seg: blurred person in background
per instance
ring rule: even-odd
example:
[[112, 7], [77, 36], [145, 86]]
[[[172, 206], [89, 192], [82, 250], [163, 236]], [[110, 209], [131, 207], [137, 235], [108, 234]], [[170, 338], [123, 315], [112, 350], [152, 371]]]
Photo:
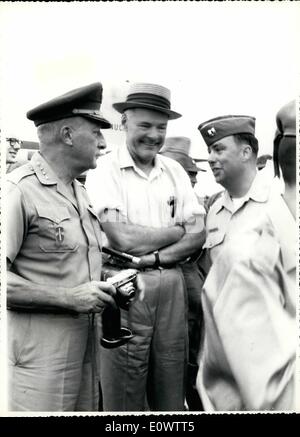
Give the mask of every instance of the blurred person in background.
[[17, 160], [17, 155], [22, 143], [18, 138], [14, 136], [11, 136], [6, 138], [6, 143], [7, 141], [6, 148], [6, 173], [8, 173], [17, 168], [28, 162], [25, 160]]

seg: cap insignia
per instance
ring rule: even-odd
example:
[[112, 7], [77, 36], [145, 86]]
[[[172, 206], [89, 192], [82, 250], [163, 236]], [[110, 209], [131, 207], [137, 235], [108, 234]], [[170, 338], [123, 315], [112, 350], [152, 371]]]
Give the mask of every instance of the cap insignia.
[[216, 135], [216, 131], [214, 127], [211, 128], [207, 130], [207, 135], [210, 137], [212, 137]]

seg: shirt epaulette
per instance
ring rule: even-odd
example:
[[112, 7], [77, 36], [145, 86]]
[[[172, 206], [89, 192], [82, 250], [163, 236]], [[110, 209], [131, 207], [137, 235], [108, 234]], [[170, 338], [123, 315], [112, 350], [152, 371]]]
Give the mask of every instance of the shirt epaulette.
[[29, 164], [22, 165], [22, 166], [17, 168], [7, 175], [7, 181], [14, 182], [12, 183], [18, 184], [22, 179], [35, 173], [33, 168], [30, 162], [27, 163]]

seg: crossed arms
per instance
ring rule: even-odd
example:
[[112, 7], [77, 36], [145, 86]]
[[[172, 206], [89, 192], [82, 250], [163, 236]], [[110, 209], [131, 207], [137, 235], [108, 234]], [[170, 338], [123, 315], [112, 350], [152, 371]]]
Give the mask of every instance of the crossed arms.
[[[157, 228], [116, 221], [109, 221], [107, 214], [106, 219], [102, 224], [102, 228], [106, 235], [111, 246], [115, 249], [141, 257], [142, 266], [150, 266], [154, 264], [155, 258], [153, 251], [159, 250], [160, 262], [161, 266], [181, 261], [185, 259], [200, 249], [204, 243], [205, 235], [203, 228], [203, 220], [195, 219], [193, 224], [189, 225], [188, 228], [180, 225], [176, 225], [169, 227]], [[112, 211], [112, 217], [115, 217], [115, 211]]]

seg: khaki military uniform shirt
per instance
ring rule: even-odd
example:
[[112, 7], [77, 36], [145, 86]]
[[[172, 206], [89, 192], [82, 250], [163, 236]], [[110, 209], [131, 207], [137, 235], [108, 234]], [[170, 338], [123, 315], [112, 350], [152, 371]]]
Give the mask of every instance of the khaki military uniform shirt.
[[258, 172], [250, 189], [244, 198], [244, 202], [236, 211], [234, 204], [227, 191], [223, 192], [210, 208], [206, 220], [206, 241], [203, 247], [209, 249], [211, 261], [214, 262], [223, 245], [238, 234], [251, 226], [253, 222], [265, 213], [266, 207], [270, 194], [270, 185]]
[[68, 287], [72, 287], [93, 280], [100, 280], [101, 264], [101, 233], [98, 219], [90, 204], [84, 187], [75, 180], [73, 184], [76, 200], [71, 196], [63, 183], [58, 178], [40, 154], [36, 152], [33, 156], [31, 161], [8, 175], [7, 214], [7, 257], [12, 264], [12, 271], [23, 278], [38, 284], [50, 284]]

